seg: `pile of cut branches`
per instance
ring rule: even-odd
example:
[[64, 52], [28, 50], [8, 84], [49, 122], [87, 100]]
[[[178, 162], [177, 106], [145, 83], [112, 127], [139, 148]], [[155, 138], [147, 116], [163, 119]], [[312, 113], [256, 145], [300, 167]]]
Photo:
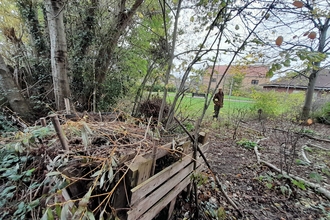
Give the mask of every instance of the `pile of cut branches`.
[[[115, 120], [107, 121], [96, 122], [91, 116], [85, 116], [81, 120], [73, 121], [63, 119], [61, 128], [70, 150], [64, 150], [57, 136], [53, 126], [50, 122], [44, 127], [40, 126], [28, 127], [22, 132], [6, 134], [0, 140], [2, 146], [0, 150], [0, 173], [1, 177], [0, 188], [0, 219], [10, 218], [21, 219], [79, 219], [83, 218], [92, 219], [110, 218], [120, 215], [118, 207], [122, 208], [123, 203], [128, 202], [120, 198], [127, 200], [127, 192], [123, 189], [129, 181], [127, 177], [128, 167], [137, 157], [151, 151], [156, 146], [162, 142], [153, 140], [153, 132], [149, 129], [149, 125], [140, 123], [138, 119], [128, 118], [124, 121]], [[125, 196], [119, 192], [126, 192]]]

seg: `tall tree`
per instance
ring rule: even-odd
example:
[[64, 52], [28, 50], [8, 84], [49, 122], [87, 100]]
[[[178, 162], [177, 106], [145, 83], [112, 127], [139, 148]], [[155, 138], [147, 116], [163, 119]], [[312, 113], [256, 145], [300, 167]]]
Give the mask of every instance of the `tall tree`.
[[114, 7], [115, 16], [114, 21], [110, 28], [106, 33], [102, 39], [103, 43], [98, 51], [97, 59], [95, 63], [96, 73], [96, 83], [101, 84], [106, 78], [106, 74], [109, 68], [112, 58], [113, 60], [114, 50], [118, 43], [119, 38], [123, 35], [123, 33], [128, 26], [132, 21], [133, 16], [136, 12], [143, 2], [143, 0], [135, 0], [132, 5], [132, 7], [128, 7], [126, 0], [120, 0]]
[[161, 122], [163, 118], [163, 114], [166, 102], [167, 96], [167, 92], [168, 84], [170, 76], [172, 69], [174, 56], [174, 52], [176, 45], [177, 41], [177, 37], [178, 23], [180, 15], [182, 0], [179, 0], [176, 6], [176, 12], [174, 18], [174, 22], [173, 33], [171, 39], [172, 44], [171, 45], [169, 44], [170, 40], [170, 36], [167, 30], [168, 30], [167, 24], [166, 21], [166, 5], [167, 5], [165, 0], [161, 1], [162, 0], [158, 1], [160, 2], [162, 10], [164, 25], [166, 41], [165, 42], [165, 48], [169, 55], [168, 56], [168, 60], [167, 69], [165, 75], [164, 84], [165, 84], [162, 103], [160, 109], [158, 119], [159, 124]]
[[10, 106], [13, 111], [19, 114], [19, 116], [26, 120], [30, 120], [33, 118], [32, 116], [30, 107], [28, 102], [27, 101], [20, 92], [20, 90], [14, 80], [11, 74], [10, 74], [6, 64], [5, 63], [2, 56], [0, 54], [0, 87], [4, 92], [3, 96], [4, 95], [8, 101]]
[[329, 29], [330, 23], [329, 12], [330, 4], [328, 1], [316, 0], [293, 1], [283, 0], [277, 3], [272, 12], [268, 14], [263, 26], [255, 37], [255, 43], [264, 46], [264, 54], [257, 53], [260, 59], [273, 63], [269, 75], [272, 76], [276, 73], [281, 72], [296, 72], [296, 74], [305, 77], [308, 82], [308, 86], [301, 114], [303, 119], [307, 119], [312, 108], [315, 85], [316, 81], [321, 70], [329, 65], [328, 53], [330, 49], [330, 44]]
[[45, 6], [47, 13], [47, 19], [48, 23], [50, 40], [51, 50], [51, 61], [53, 82], [55, 98], [56, 106], [59, 111], [65, 109], [64, 98], [71, 98], [68, 75], [67, 44], [66, 39], [65, 28], [63, 20], [63, 11], [65, 7], [66, 1], [62, 0], [55, 1], [53, 0], [45, 0]]

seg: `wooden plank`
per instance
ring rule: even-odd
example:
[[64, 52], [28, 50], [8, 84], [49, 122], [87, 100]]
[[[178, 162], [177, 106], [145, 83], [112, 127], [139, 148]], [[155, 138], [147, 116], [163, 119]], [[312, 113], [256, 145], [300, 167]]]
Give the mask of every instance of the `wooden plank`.
[[175, 196], [175, 198], [170, 202], [170, 206], [169, 207], [167, 220], [169, 220], [172, 215], [175, 205], [177, 196]]
[[[190, 182], [190, 175], [183, 180], [172, 190], [164, 197], [160, 200], [149, 210], [137, 219], [144, 220], [150, 220], [156, 216], [163, 208], [179, 194]], [[133, 218], [130, 219], [133, 220]]]
[[[150, 178], [141, 184], [137, 186], [131, 190], [132, 194], [131, 201], [131, 205], [132, 205], [152, 191], [160, 185], [164, 183], [165, 181], [184, 167], [189, 164], [192, 160], [192, 154], [190, 154], [186, 156], [180, 161], [178, 161]], [[203, 158], [199, 158], [198, 161], [197, 166], [198, 166], [203, 162]], [[205, 146], [209, 143], [207, 143], [200, 147], [202, 151], [206, 150]]]
[[132, 189], [131, 190], [132, 194], [131, 201], [131, 205], [132, 205], [152, 191], [160, 185], [164, 183], [165, 181], [185, 167], [192, 161], [192, 154], [189, 154], [180, 161], [178, 161], [150, 178], [141, 184]]
[[[193, 170], [193, 163], [191, 163], [175, 175], [161, 186], [158, 188], [145, 198], [134, 205], [132, 206], [132, 210], [128, 212], [128, 220], [135, 220], [144, 213], [157, 202], [158, 202], [160, 198], [164, 197], [167, 194], [177, 185], [188, 176], [188, 177], [190, 181], [190, 175]], [[188, 183], [183, 187], [183, 188], [188, 185]], [[173, 196], [170, 201], [174, 198]]]

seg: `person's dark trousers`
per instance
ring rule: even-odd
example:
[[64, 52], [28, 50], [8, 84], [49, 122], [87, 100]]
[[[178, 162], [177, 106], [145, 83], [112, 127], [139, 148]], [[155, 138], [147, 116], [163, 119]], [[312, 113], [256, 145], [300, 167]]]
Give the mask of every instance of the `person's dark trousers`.
[[220, 109], [220, 106], [218, 105], [214, 105], [214, 113], [213, 118], [219, 119], [218, 118], [219, 113]]

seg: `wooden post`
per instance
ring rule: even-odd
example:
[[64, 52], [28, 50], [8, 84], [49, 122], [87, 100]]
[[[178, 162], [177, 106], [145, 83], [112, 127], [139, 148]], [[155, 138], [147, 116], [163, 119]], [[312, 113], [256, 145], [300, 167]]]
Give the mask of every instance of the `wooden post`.
[[64, 98], [64, 101], [66, 110], [66, 114], [70, 115], [71, 114], [70, 103], [69, 99], [68, 98]]
[[46, 118], [42, 117], [41, 119], [40, 117], [40, 120], [42, 127], [46, 127], [47, 125]]
[[156, 161], [157, 147], [156, 145], [153, 146], [152, 159], [152, 164], [151, 175], [152, 177], [155, 173]]
[[150, 177], [153, 161], [152, 159], [147, 159], [139, 155], [140, 156], [137, 156], [134, 162], [129, 166], [129, 170], [128, 174], [130, 183], [130, 185], [132, 188], [148, 179]]
[[204, 132], [199, 132], [198, 137], [198, 143], [201, 143], [203, 145], [207, 142], [208, 136], [209, 135]]
[[53, 115], [49, 116], [51, 119], [56, 132], [60, 140], [61, 144], [63, 148], [63, 149], [68, 151], [69, 149], [68, 143], [67, 142], [60, 125], [59, 120], [57, 116], [58, 115]]

